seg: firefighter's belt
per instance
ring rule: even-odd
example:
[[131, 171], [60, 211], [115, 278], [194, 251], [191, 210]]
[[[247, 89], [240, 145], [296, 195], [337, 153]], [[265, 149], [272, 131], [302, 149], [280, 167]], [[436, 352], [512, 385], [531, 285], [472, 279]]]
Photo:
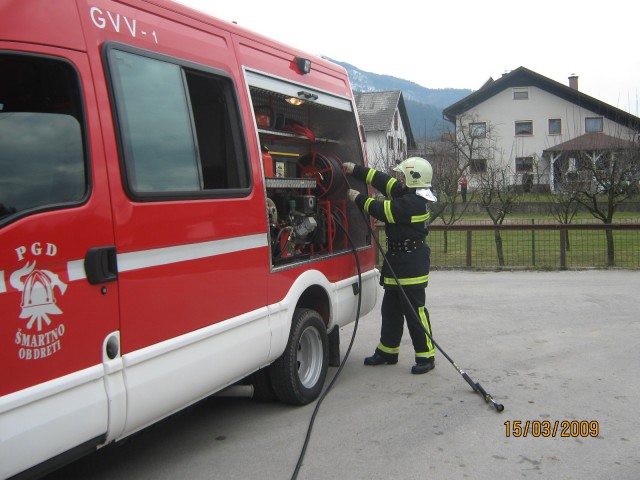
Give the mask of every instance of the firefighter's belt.
[[387, 238], [387, 247], [389, 251], [406, 252], [406, 253], [415, 251], [422, 247], [425, 243], [423, 239], [415, 240], [410, 239], [406, 239], [402, 241], [392, 241]]

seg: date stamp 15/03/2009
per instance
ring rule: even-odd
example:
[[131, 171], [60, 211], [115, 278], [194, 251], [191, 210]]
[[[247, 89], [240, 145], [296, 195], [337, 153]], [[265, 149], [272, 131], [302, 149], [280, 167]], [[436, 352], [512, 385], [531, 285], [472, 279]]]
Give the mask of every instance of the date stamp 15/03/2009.
[[599, 433], [599, 422], [595, 420], [525, 420], [509, 420], [504, 423], [506, 437], [522, 437], [563, 438], [597, 437]]

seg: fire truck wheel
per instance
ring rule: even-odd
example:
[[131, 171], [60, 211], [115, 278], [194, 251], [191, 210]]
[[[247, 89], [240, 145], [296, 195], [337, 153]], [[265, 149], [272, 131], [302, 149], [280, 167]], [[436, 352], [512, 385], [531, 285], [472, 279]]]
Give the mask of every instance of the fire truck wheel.
[[328, 348], [328, 339], [325, 325], [320, 316], [316, 311], [308, 309], [296, 309], [293, 318], [291, 331], [287, 345], [283, 354], [272, 366], [270, 371], [273, 388], [279, 400], [285, 403], [296, 405], [304, 405], [311, 402], [317, 398], [321, 392], [327, 374], [329, 353]]

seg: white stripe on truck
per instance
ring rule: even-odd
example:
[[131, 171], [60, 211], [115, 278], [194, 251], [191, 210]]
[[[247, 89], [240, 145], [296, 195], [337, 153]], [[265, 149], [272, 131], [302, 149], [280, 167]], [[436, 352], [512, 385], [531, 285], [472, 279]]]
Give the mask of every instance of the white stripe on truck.
[[[268, 240], [266, 234], [261, 234], [190, 244], [117, 254], [117, 262], [118, 272], [122, 272], [135, 270], [205, 258], [259, 248], [268, 246]], [[85, 279], [84, 260], [68, 261], [67, 270], [70, 281]]]

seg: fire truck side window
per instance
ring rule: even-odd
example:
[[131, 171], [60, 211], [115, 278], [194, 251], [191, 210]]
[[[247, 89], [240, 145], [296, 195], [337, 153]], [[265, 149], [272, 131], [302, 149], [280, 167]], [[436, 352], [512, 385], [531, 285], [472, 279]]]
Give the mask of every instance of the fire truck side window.
[[133, 197], [187, 197], [195, 195], [232, 195], [245, 193], [250, 185], [250, 178], [241, 138], [238, 112], [230, 80], [224, 77], [160, 59], [148, 57], [115, 49], [109, 50], [109, 65], [112, 75], [114, 99], [117, 113], [121, 146], [129, 192]]
[[77, 73], [67, 62], [40, 57], [0, 54], [0, 222], [24, 213], [71, 205], [82, 201], [87, 190], [84, 146], [83, 141], [82, 114]]

